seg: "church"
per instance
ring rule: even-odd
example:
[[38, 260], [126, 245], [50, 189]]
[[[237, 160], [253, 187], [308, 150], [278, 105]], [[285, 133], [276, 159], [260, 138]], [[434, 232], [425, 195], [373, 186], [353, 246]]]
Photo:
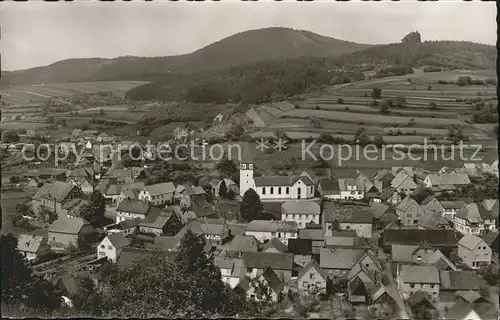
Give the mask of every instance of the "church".
[[243, 196], [246, 191], [253, 188], [259, 196], [261, 200], [292, 200], [309, 199], [314, 198], [315, 192], [315, 183], [311, 177], [305, 172], [297, 176], [271, 176], [253, 177], [253, 162], [240, 162], [240, 195]]

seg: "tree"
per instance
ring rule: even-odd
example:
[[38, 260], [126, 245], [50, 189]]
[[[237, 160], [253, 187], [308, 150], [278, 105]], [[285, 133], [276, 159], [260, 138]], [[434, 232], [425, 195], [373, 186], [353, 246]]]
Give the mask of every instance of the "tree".
[[406, 98], [403, 96], [397, 96], [396, 99], [396, 107], [401, 108], [405, 108], [406, 106]]
[[380, 88], [376, 87], [372, 89], [372, 95], [371, 93], [372, 98], [376, 99], [380, 99], [381, 97], [382, 90]]
[[375, 133], [373, 140], [373, 144], [377, 146], [378, 147], [380, 147], [385, 143], [383, 139], [383, 135], [377, 133], [376, 135]]
[[100, 116], [104, 116], [105, 114], [104, 109], [102, 108], [100, 108], [99, 113]]
[[105, 199], [100, 192], [96, 190], [90, 196], [89, 203], [82, 206], [79, 213], [80, 217], [84, 219], [93, 224], [101, 221], [104, 219], [105, 205]]
[[250, 188], [245, 192], [243, 196], [241, 205], [240, 210], [242, 218], [247, 221], [258, 220], [262, 216], [263, 206], [261, 202], [260, 197], [254, 190]]
[[54, 124], [55, 123], [55, 119], [54, 116], [50, 116], [46, 118], [46, 123], [50, 124]]
[[41, 311], [52, 311], [60, 307], [61, 301], [61, 294], [48, 282], [40, 277], [33, 275], [31, 270], [26, 264], [24, 258], [17, 250], [17, 239], [10, 234], [1, 236], [0, 241], [2, 265], [2, 302], [11, 305], [24, 305], [30, 308]]
[[239, 140], [243, 133], [244, 133], [244, 129], [242, 124], [236, 123], [237, 124], [232, 124], [229, 130], [226, 134], [226, 137], [230, 140], [235, 141]]
[[431, 91], [432, 90], [432, 86], [430, 85], [428, 85], [428, 91]]
[[333, 280], [329, 277], [327, 277], [326, 286], [326, 291], [328, 295], [332, 295], [334, 292], [334, 287]]
[[365, 129], [365, 128], [362, 127], [356, 131], [354, 138], [355, 143], [359, 144], [360, 145], [366, 145], [370, 143], [370, 139]]
[[337, 100], [337, 104], [343, 104], [344, 102], [345, 101], [341, 98], [338, 98]]
[[332, 136], [332, 135], [326, 132], [321, 132], [319, 137], [318, 137], [317, 141], [324, 144], [331, 144], [335, 141], [334, 140]]
[[379, 108], [379, 112], [383, 114], [385, 114], [389, 113], [389, 109], [390, 105], [388, 101], [386, 100], [384, 100], [380, 103]]
[[322, 127], [321, 122], [322, 121], [318, 118], [313, 117], [310, 121], [311, 121], [311, 127], [317, 129], [321, 128]]
[[3, 138], [2, 140], [7, 143], [11, 143], [18, 142], [20, 139], [18, 133], [13, 130], [5, 130], [7, 131], [3, 132]]
[[226, 198], [229, 200], [234, 200], [234, 199], [236, 195], [234, 191], [232, 190], [234, 189], [230, 189], [227, 191]]
[[229, 160], [228, 158], [224, 158], [216, 164], [215, 169], [219, 171], [220, 172], [222, 176], [233, 179], [234, 177], [238, 172], [238, 166], [237, 162], [233, 160]]
[[225, 180], [222, 180], [219, 187], [219, 197], [222, 198], [227, 198], [227, 187], [224, 181]]
[[458, 144], [460, 142], [458, 141], [463, 141], [464, 137], [462, 127], [461, 129], [460, 125], [455, 124], [451, 124], [448, 131], [448, 137], [450, 137], [454, 144]]

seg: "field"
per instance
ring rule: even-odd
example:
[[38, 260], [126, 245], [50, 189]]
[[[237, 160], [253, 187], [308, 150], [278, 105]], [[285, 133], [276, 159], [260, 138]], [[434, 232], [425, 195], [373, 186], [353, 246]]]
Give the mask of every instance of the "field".
[[[435, 138], [448, 144], [445, 140], [452, 123], [460, 126], [466, 139], [479, 140], [495, 139], [494, 124], [475, 124], [471, 121], [474, 108], [470, 100], [479, 98], [486, 103], [490, 101], [496, 103], [496, 87], [492, 85], [473, 85], [461, 86], [451, 83], [443, 84], [438, 81], [457, 81], [459, 76], [469, 76], [473, 79], [487, 79], [496, 77], [493, 71], [449, 71], [430, 73], [417, 72], [410, 75], [368, 80], [325, 88], [321, 91], [304, 94], [292, 101], [276, 103], [259, 107], [266, 111], [274, 117], [274, 121], [265, 128], [261, 128], [251, 136], [258, 137], [267, 137], [278, 128], [290, 133], [291, 139], [303, 139], [318, 136], [322, 131], [348, 141], [353, 139], [355, 132], [362, 126], [370, 136], [381, 134], [386, 142], [407, 144], [422, 143], [425, 138]], [[395, 104], [397, 96], [402, 96], [406, 99], [402, 107], [391, 106], [388, 113], [381, 113], [378, 106], [372, 105], [373, 100], [392, 100]], [[372, 98], [372, 90], [377, 87], [381, 89], [381, 97], [377, 99]], [[320, 125], [311, 123], [312, 117], [318, 119]]]
[[48, 99], [56, 97], [66, 97], [80, 94], [89, 93], [105, 92], [124, 91], [128, 90], [145, 83], [144, 81], [104, 81], [100, 82], [61, 83], [57, 84], [26, 85], [14, 86], [0, 90], [2, 101], [9, 105], [23, 106], [37, 104], [44, 104]]

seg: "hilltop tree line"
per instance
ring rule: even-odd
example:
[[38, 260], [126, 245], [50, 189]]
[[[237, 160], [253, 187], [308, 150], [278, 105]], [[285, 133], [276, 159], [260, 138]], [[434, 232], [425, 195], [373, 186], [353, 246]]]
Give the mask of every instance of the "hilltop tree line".
[[135, 88], [127, 92], [127, 98], [138, 100], [145, 100], [156, 99], [165, 101], [182, 100], [198, 103], [225, 103], [230, 102], [253, 103], [260, 103], [283, 100], [294, 95], [316, 89], [322, 85], [343, 83], [365, 79], [361, 71], [336, 71], [335, 60], [327, 58], [303, 58], [285, 60], [261, 62], [240, 66], [233, 67], [219, 72], [213, 72], [202, 74], [180, 75], [172, 75], [161, 81], [148, 84]]

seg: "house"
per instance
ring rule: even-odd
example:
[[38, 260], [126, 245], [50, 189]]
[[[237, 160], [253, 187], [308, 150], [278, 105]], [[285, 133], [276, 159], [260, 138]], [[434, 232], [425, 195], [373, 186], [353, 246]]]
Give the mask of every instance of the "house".
[[281, 221], [293, 221], [297, 223], [299, 228], [305, 228], [306, 223], [311, 223], [320, 224], [320, 219], [321, 207], [317, 202], [313, 201], [288, 201], [281, 204]]
[[[99, 183], [98, 188], [106, 199], [110, 202], [117, 205], [126, 198], [125, 194], [122, 196], [126, 191], [133, 190], [134, 194], [143, 189], [145, 185], [144, 182], [125, 183], [121, 184], [111, 183], [105, 180]], [[130, 199], [138, 199], [138, 195], [137, 197], [131, 196]]]
[[497, 219], [499, 218], [499, 200], [497, 199], [485, 199], [481, 204], [485, 209], [489, 211], [494, 218]]
[[339, 278], [345, 276], [353, 267], [362, 255], [364, 251], [361, 249], [322, 248], [320, 251], [320, 266], [323, 270], [327, 271], [328, 275], [334, 278]]
[[413, 193], [416, 189], [417, 185], [412, 177], [408, 175], [405, 171], [400, 171], [391, 182], [391, 187], [395, 189], [398, 193], [408, 196]]
[[177, 216], [172, 209], [168, 208], [164, 209], [152, 208], [146, 218], [139, 223], [139, 232], [153, 234], [156, 236], [172, 236], [179, 231], [181, 227], [181, 223]]
[[394, 263], [398, 263], [422, 265], [431, 265], [436, 267], [440, 270], [456, 270], [456, 266], [438, 249], [430, 246], [424, 242], [419, 245], [391, 245], [391, 261]]
[[78, 187], [74, 186], [74, 185], [59, 181], [55, 181], [53, 182], [44, 184], [32, 198], [32, 202], [33, 210], [35, 214], [39, 214], [45, 211], [53, 212], [57, 214], [58, 216], [62, 215], [62, 208], [65, 203], [81, 195], [81, 192]]
[[199, 220], [200, 226], [206, 238], [213, 244], [218, 245], [222, 245], [225, 240], [229, 237], [230, 231], [228, 225], [226, 221], [222, 219], [209, 219], [205, 218]]
[[324, 205], [325, 227], [327, 231], [344, 230], [355, 230], [358, 237], [367, 238], [372, 238], [372, 233], [373, 217], [371, 211], [365, 209], [349, 208], [341, 208], [332, 203], [325, 203]]
[[283, 297], [284, 297], [285, 283], [273, 269], [272, 267], [268, 267], [258, 278], [254, 279], [250, 283], [248, 290], [246, 291], [246, 295], [248, 299], [258, 301], [261, 295], [260, 290], [260, 286], [264, 286], [270, 289], [270, 302], [276, 303], [282, 301]]
[[299, 266], [303, 267], [307, 264], [312, 260], [313, 253], [312, 246], [312, 239], [290, 239], [288, 243], [288, 247], [286, 252], [292, 253], [294, 256], [294, 263]]
[[411, 297], [406, 301], [415, 319], [439, 319], [439, 310], [435, 303], [436, 299], [431, 296], [428, 292], [420, 290], [411, 295]]
[[195, 197], [202, 196], [204, 197], [206, 193], [204, 189], [203, 188], [199, 186], [187, 185], [178, 185], [175, 190], [173, 198], [175, 202], [180, 202], [182, 197], [184, 196]]
[[74, 198], [64, 203], [61, 209], [60, 215], [63, 216], [79, 216], [81, 208], [89, 204], [89, 201], [79, 198]]
[[392, 245], [415, 245], [417, 246], [424, 242], [425, 242], [433, 248], [437, 248], [448, 257], [452, 250], [457, 249], [457, 242], [453, 230], [431, 230], [409, 229], [385, 229], [382, 234], [380, 246], [388, 251]]
[[48, 253], [49, 253], [50, 249], [47, 243], [47, 239], [45, 237], [26, 234], [20, 234], [17, 241], [17, 250], [27, 261], [31, 261], [35, 260]]
[[293, 267], [293, 254], [285, 253], [263, 252], [242, 252], [242, 257], [246, 270], [246, 276], [253, 279], [261, 275], [270, 266], [276, 273], [280, 279], [286, 283], [290, 280]]
[[391, 206], [387, 205], [383, 203], [372, 203], [367, 209], [372, 213], [373, 219], [373, 225], [375, 229], [383, 229], [390, 223], [398, 220], [398, 216], [395, 212], [395, 208]]
[[358, 183], [355, 179], [347, 178], [338, 179], [338, 188], [340, 191], [339, 198], [334, 197], [331, 199], [352, 200], [359, 200], [363, 199], [365, 195], [363, 187], [358, 185]]
[[349, 272], [347, 277], [348, 281], [347, 285], [348, 297], [350, 303], [353, 304], [360, 303], [367, 304], [371, 303], [373, 293], [377, 291], [381, 284], [381, 271], [378, 269], [374, 270], [369, 268], [365, 265], [361, 263], [356, 263], [352, 269]]
[[442, 215], [444, 208], [441, 202], [433, 195], [430, 195], [420, 202], [420, 206], [423, 207], [426, 212], [431, 212], [438, 213]]
[[492, 250], [486, 243], [484, 240], [472, 234], [467, 234], [461, 238], [458, 242], [458, 255], [465, 265], [472, 269], [479, 269], [481, 266], [490, 265], [491, 263]]
[[324, 247], [324, 244], [325, 234], [322, 228], [316, 229], [310, 229], [306, 227], [305, 229], [299, 229], [298, 236], [299, 239], [304, 239], [311, 240], [312, 244], [312, 251], [313, 255], [319, 255], [320, 249]]
[[243, 280], [246, 274], [246, 269], [243, 260], [238, 258], [234, 259], [233, 258], [219, 257], [214, 257], [214, 265], [220, 269], [222, 281], [226, 284], [232, 289], [233, 289], [239, 284], [241, 280]]
[[141, 200], [152, 202], [151, 203], [156, 206], [161, 206], [172, 203], [173, 197], [175, 190], [175, 185], [171, 182], [162, 183], [146, 186], [140, 192], [138, 198]]
[[433, 301], [436, 301], [439, 297], [439, 289], [440, 285], [439, 272], [437, 268], [432, 266], [412, 265], [397, 265], [397, 281], [399, 290], [401, 291], [405, 299], [409, 299], [413, 294], [419, 291], [427, 292], [431, 296]]
[[423, 182], [428, 175], [432, 173], [428, 170], [420, 167], [417, 167], [413, 169], [413, 176], [417, 184], [423, 183]]
[[81, 218], [75, 217], [60, 217], [51, 224], [48, 229], [48, 243], [51, 249], [55, 251], [62, 251], [74, 248], [79, 248], [79, 242], [94, 232], [94, 229], [88, 222]]
[[467, 320], [489, 320], [498, 318], [498, 308], [495, 303], [479, 295], [479, 293], [472, 291], [460, 292], [456, 301], [448, 310], [446, 314], [446, 319]]
[[363, 189], [365, 199], [366, 199], [371, 203], [379, 203], [381, 202], [380, 193], [378, 189], [370, 179], [363, 174], [361, 172], [357, 171], [356, 182], [362, 191]]
[[136, 218], [145, 219], [149, 212], [152, 206], [150, 202], [139, 200], [125, 199], [120, 203], [116, 209], [116, 224], [122, 221], [131, 219]]
[[240, 162], [240, 196], [243, 196], [246, 191], [253, 188], [259, 196], [261, 200], [297, 199], [310, 199], [314, 197], [315, 193], [315, 183], [309, 175], [305, 172], [298, 176], [268, 176], [254, 177], [253, 169], [254, 167], [252, 162]]
[[457, 299], [457, 293], [464, 293], [469, 291], [473, 291], [479, 293], [481, 285], [484, 281], [473, 271], [453, 270], [440, 270], [440, 279], [441, 283], [440, 288], [440, 302], [446, 303], [455, 302]]
[[104, 230], [107, 235], [115, 233], [121, 233], [126, 236], [132, 234], [134, 234], [138, 228], [140, 223], [143, 220], [139, 218], [134, 218], [132, 219], [124, 220], [118, 223], [110, 225], [104, 227]]
[[385, 189], [380, 192], [380, 196], [381, 202], [384, 202], [391, 205], [395, 205], [399, 203], [402, 199], [403, 197], [401, 193], [394, 188], [390, 187]]
[[280, 221], [258, 220], [253, 220], [248, 225], [244, 235], [252, 235], [256, 237], [262, 244], [265, 240], [269, 240], [272, 238], [277, 238], [286, 245], [288, 244], [288, 239], [297, 238], [299, 229], [297, 223], [293, 221]]
[[116, 205], [118, 205], [125, 199], [138, 200], [139, 198], [140, 189], [124, 189], [126, 190], [121, 189], [121, 191], [117, 198], [116, 199]]
[[[287, 246], [282, 243], [284, 242], [282, 242], [276, 238], [271, 238], [271, 239], [263, 243], [261, 247], [261, 252], [267, 252], [282, 253], [286, 253], [289, 251], [288, 250]], [[294, 239], [290, 239], [289, 242], [290, 244], [290, 240], [296, 240]]]
[[458, 201], [440, 201], [443, 206], [443, 210], [442, 215], [447, 219], [453, 221], [455, 215], [458, 211], [459, 210], [466, 205], [465, 201], [460, 200]]
[[313, 294], [318, 292], [322, 292], [326, 290], [326, 284], [328, 276], [328, 273], [321, 269], [317, 262], [314, 260], [312, 260], [306, 264], [299, 273], [297, 277], [297, 287], [299, 294], [304, 295]]
[[329, 180], [325, 181], [323, 181], [319, 182], [318, 187], [318, 191], [321, 197], [327, 199], [340, 199], [340, 191], [339, 186], [337, 181]]
[[218, 200], [213, 209], [217, 212], [218, 216], [222, 217], [227, 220], [229, 221], [237, 219], [239, 215], [241, 206], [241, 202], [225, 199], [222, 199]]
[[325, 236], [324, 241], [324, 247], [327, 248], [354, 248], [356, 243], [356, 239], [355, 237], [345, 236]]
[[226, 246], [226, 253], [230, 256], [235, 256], [239, 257], [242, 252], [258, 252], [259, 243], [257, 239], [253, 236], [242, 235], [236, 234], [233, 238]]
[[499, 176], [499, 164], [498, 160], [496, 160], [492, 163], [491, 167], [494, 175], [498, 178]]
[[425, 178], [424, 183], [425, 187], [430, 188], [435, 192], [444, 192], [453, 191], [457, 189], [457, 188], [461, 188], [471, 183], [469, 177], [466, 173], [462, 173], [446, 173], [430, 174]]
[[461, 208], [455, 215], [453, 220], [455, 228], [457, 231], [463, 234], [470, 234], [479, 235], [483, 234], [488, 230], [496, 230], [495, 221], [495, 217], [484, 207], [475, 203], [470, 203]]
[[35, 171], [32, 171], [24, 174], [25, 177], [32, 178], [37, 177], [42, 180], [48, 180], [64, 182], [66, 181], [67, 173], [68, 169], [58, 168], [40, 168]]
[[395, 176], [392, 172], [386, 169], [379, 169], [373, 177], [373, 182], [376, 188], [381, 192], [391, 186], [391, 183]]
[[112, 233], [114, 234], [107, 235], [99, 244], [97, 248], [97, 257], [100, 258], [105, 257], [109, 260], [115, 263], [120, 255], [123, 248], [128, 246], [131, 244], [131, 240], [127, 238], [121, 233]]
[[421, 217], [418, 223], [418, 228], [425, 229], [446, 229], [453, 230], [453, 228], [448, 220], [442, 216], [442, 213], [440, 212], [429, 211], [425, 210], [425, 214]]
[[94, 191], [94, 187], [92, 182], [89, 178], [81, 177], [71, 177], [66, 181], [71, 184], [72, 184], [80, 189], [84, 194], [89, 195]]
[[470, 178], [477, 178], [483, 176], [481, 175], [490, 174], [494, 174], [493, 169], [489, 164], [485, 163], [464, 163], [461, 168], [461, 171], [466, 173]]
[[235, 182], [230, 179], [225, 178], [221, 179], [215, 178], [210, 182], [210, 184], [214, 198], [218, 199], [222, 198], [226, 198], [228, 192], [232, 192], [234, 196], [240, 193], [238, 187]]
[[36, 188], [40, 187], [43, 183], [43, 180], [38, 177], [31, 177], [33, 178], [29, 178], [28, 184], [27, 186], [32, 188]]
[[190, 207], [186, 208], [182, 206], [180, 207], [181, 215], [181, 219], [183, 224], [187, 223], [189, 220], [193, 219], [208, 218], [212, 218], [217, 219], [219, 217], [214, 209], [214, 206], [205, 199], [203, 198], [191, 198], [190, 203]]
[[396, 213], [403, 225], [409, 227], [409, 226], [413, 227], [417, 226], [420, 219], [425, 213], [424, 209], [412, 198], [407, 195], [396, 207]]
[[498, 239], [499, 233], [498, 231], [490, 231], [488, 232], [487, 232], [481, 237], [485, 242], [493, 251], [498, 252], [499, 242], [499, 237]]

